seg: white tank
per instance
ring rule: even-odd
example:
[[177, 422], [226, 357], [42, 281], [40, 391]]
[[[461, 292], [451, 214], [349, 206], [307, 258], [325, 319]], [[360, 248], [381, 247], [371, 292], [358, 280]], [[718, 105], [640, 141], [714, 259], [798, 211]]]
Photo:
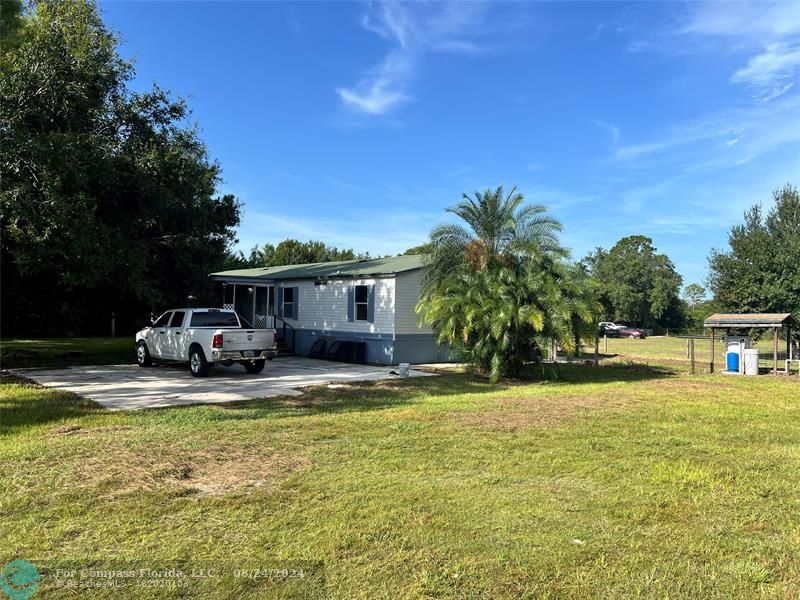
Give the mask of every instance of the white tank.
[[751, 347], [751, 338], [748, 336], [726, 336], [726, 350], [738, 352], [740, 348], [746, 349]]
[[759, 374], [759, 349], [744, 349], [744, 358], [743, 362], [744, 366], [744, 374], [752, 376]]

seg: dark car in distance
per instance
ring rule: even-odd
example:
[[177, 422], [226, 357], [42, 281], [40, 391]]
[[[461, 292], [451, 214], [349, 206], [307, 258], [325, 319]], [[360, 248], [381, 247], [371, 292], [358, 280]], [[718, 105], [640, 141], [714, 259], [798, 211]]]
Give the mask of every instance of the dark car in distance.
[[599, 335], [611, 338], [615, 338], [624, 337], [638, 339], [644, 339], [646, 336], [644, 331], [640, 329], [616, 324], [612, 322], [599, 322]]
[[645, 339], [646, 335], [644, 331], [640, 329], [631, 327], [621, 327], [617, 332], [617, 337], [624, 337], [638, 339]]

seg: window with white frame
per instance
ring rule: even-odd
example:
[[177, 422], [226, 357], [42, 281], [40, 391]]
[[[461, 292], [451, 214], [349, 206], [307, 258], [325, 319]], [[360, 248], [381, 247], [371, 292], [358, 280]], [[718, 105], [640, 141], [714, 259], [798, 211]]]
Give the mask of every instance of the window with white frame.
[[355, 321], [368, 321], [368, 285], [356, 285], [355, 288], [354, 298], [355, 304]]
[[294, 296], [294, 292], [295, 288], [291, 287], [284, 287], [283, 290], [283, 309], [282, 313], [285, 318], [293, 318], [294, 312], [294, 305], [296, 300]]

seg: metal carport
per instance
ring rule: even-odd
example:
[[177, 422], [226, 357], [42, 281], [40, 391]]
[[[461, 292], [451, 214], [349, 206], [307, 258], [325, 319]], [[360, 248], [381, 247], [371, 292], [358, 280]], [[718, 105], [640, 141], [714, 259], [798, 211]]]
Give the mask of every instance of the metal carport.
[[704, 327], [711, 330], [711, 353], [710, 372], [714, 373], [715, 347], [715, 330], [720, 329], [732, 330], [753, 329], [773, 329], [773, 374], [778, 374], [778, 337], [779, 331], [786, 327], [787, 358], [790, 354], [791, 335], [791, 326], [796, 323], [791, 313], [743, 313], [739, 314], [717, 313], [708, 317], [704, 322]]

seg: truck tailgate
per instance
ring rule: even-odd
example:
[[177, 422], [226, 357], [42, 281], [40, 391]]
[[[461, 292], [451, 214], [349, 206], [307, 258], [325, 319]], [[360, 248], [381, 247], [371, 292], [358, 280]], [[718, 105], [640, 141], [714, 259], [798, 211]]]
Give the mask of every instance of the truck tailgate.
[[225, 329], [220, 331], [223, 336], [223, 343], [222, 350], [228, 351], [264, 350], [273, 348], [275, 345], [275, 331], [271, 329], [254, 329], [250, 330], [240, 329]]

